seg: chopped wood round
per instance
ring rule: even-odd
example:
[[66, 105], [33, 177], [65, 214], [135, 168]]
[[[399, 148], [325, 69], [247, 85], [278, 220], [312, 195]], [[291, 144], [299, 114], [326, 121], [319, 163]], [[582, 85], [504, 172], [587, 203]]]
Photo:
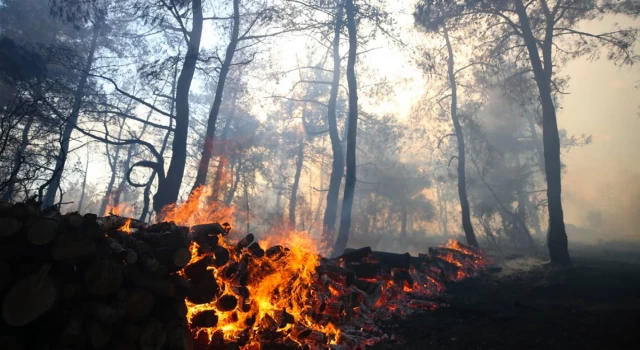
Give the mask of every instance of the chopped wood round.
[[14, 277], [9, 264], [3, 261], [0, 261], [0, 291], [1, 293], [4, 289], [6, 287], [11, 283]]
[[154, 307], [155, 303], [155, 297], [152, 293], [140, 288], [135, 288], [126, 296], [124, 303], [125, 317], [130, 321], [138, 321], [143, 320], [146, 316], [150, 314]]
[[91, 345], [94, 349], [104, 349], [109, 343], [112, 337], [113, 332], [111, 327], [106, 326], [95, 320], [89, 319], [85, 324], [85, 333]]
[[21, 222], [17, 219], [13, 217], [0, 217], [0, 237], [8, 237], [12, 236], [18, 232], [21, 228]]
[[96, 245], [86, 237], [81, 235], [68, 233], [69, 234], [63, 234], [57, 237], [52, 246], [51, 249], [52, 258], [56, 261], [79, 260], [92, 256], [96, 251]]
[[4, 321], [11, 326], [23, 326], [31, 322], [48, 311], [56, 300], [57, 294], [53, 280], [46, 275], [46, 272], [38, 275], [27, 276], [15, 284], [5, 297], [2, 306], [2, 316]]
[[36, 221], [28, 228], [27, 233], [27, 237], [30, 242], [36, 245], [44, 245], [53, 241], [56, 236], [58, 232], [59, 226], [55, 220], [46, 218], [41, 218]]
[[99, 296], [105, 296], [116, 292], [122, 283], [123, 279], [122, 266], [110, 260], [104, 259], [106, 260], [96, 260], [85, 272], [84, 278], [87, 291], [90, 295]]
[[174, 252], [172, 257], [172, 261], [175, 266], [179, 268], [181, 268], [187, 265], [191, 259], [191, 253], [189, 249], [187, 248], [180, 248]]
[[83, 223], [84, 219], [82, 215], [77, 212], [71, 212], [73, 213], [69, 213], [64, 216], [64, 221], [66, 226], [71, 229], [78, 230], [82, 228]]
[[142, 333], [139, 340], [139, 348], [142, 350], [153, 350], [162, 349], [166, 341], [166, 334], [163, 328], [162, 323], [157, 320], [151, 319], [143, 326]]
[[71, 312], [66, 322], [61, 338], [63, 345], [68, 346], [78, 346], [82, 344], [84, 337], [83, 327], [82, 327], [84, 319], [84, 314], [80, 309], [76, 309]]

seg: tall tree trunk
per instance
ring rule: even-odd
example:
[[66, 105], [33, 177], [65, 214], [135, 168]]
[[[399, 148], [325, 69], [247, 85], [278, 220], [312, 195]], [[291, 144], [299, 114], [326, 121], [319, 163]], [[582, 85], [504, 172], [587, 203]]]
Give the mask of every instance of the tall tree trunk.
[[14, 157], [13, 162], [13, 167], [8, 181], [6, 190], [2, 198], [3, 201], [10, 201], [13, 197], [15, 189], [15, 185], [21, 166], [23, 162], [24, 153], [29, 145], [29, 133], [34, 120], [36, 116], [30, 115], [29, 116], [22, 131], [22, 137], [20, 145]]
[[225, 200], [225, 203], [227, 206], [231, 204], [235, 195], [240, 179], [242, 162], [239, 158], [238, 163], [238, 164], [235, 171], [235, 180], [228, 193]]
[[457, 113], [457, 85], [454, 70], [454, 59], [452, 47], [449, 39], [448, 30], [444, 24], [443, 32], [448, 52], [448, 75], [451, 92], [451, 117], [453, 122], [456, 135], [458, 150], [458, 164], [457, 168], [458, 184], [458, 191], [461, 208], [462, 224], [467, 243], [472, 246], [478, 247], [478, 243], [472, 226], [470, 215], [470, 208], [467, 195], [466, 186], [466, 175], [465, 170], [466, 158], [464, 135]]
[[231, 124], [236, 112], [237, 94], [237, 89], [234, 89], [232, 97], [231, 109], [225, 121], [225, 125], [224, 125], [220, 139], [222, 140], [221, 146], [219, 151], [220, 157], [217, 167], [212, 187], [211, 200], [215, 201], [218, 199], [224, 168], [227, 163], [228, 156], [226, 150], [227, 152], [227, 136], [229, 132]]
[[[132, 156], [135, 149], [135, 145], [130, 145], [127, 151], [127, 156], [124, 162], [122, 167], [123, 171], [123, 176], [119, 183], [116, 189], [114, 198], [113, 199], [113, 205], [115, 206], [119, 205], [122, 196], [124, 201], [126, 201], [126, 195], [125, 191], [126, 185], [126, 177], [124, 175], [129, 168], [131, 164]], [[140, 135], [144, 134], [144, 126], [142, 131]], [[133, 216], [135, 213], [133, 212], [129, 215]]]
[[[149, 212], [151, 187], [157, 175], [157, 171], [154, 169], [145, 187], [143, 194], [143, 206], [139, 220], [145, 222], [146, 217]], [[175, 107], [178, 72], [178, 68], [176, 64], [174, 71], [171, 88], [170, 114], [173, 115]], [[162, 158], [167, 147], [168, 141], [171, 131], [167, 131], [164, 138], [161, 148], [160, 154]], [[173, 120], [171, 117], [169, 120], [169, 129], [173, 128]], [[152, 114], [151, 110], [147, 116], [147, 122]], [[147, 124], [143, 125], [143, 130], [146, 128]], [[154, 98], [154, 106], [156, 101]]]
[[528, 113], [526, 113], [526, 118], [528, 122], [531, 134], [532, 139], [539, 161], [539, 165], [544, 172], [545, 167], [544, 154], [543, 145], [539, 138], [536, 128], [534, 118]]
[[[526, 185], [528, 181], [524, 181], [523, 186], [519, 189], [517, 194], [518, 202], [517, 211], [516, 215], [518, 219], [517, 221], [530, 249], [535, 250], [535, 243], [529, 229], [527, 225], [527, 213], [529, 205], [529, 197], [527, 192], [526, 194]], [[518, 155], [515, 155], [516, 159], [516, 165], [520, 170], [521, 166], [520, 159]]]
[[246, 172], [244, 172], [242, 176], [243, 177], [244, 189], [244, 193], [246, 208], [245, 206], [246, 216], [246, 232], [249, 233], [250, 231], [250, 209], [248, 191], [248, 184], [246, 176]]
[[214, 141], [217, 118], [219, 113], [220, 108], [224, 91], [225, 82], [231, 66], [238, 42], [240, 21], [239, 6], [240, 0], [233, 0], [233, 24], [231, 38], [226, 50], [225, 59], [221, 67], [213, 103], [209, 114], [207, 127], [202, 154], [199, 164], [198, 170], [192, 191], [205, 184], [207, 176], [210, 161], [212, 157], [214, 149]]
[[97, 42], [100, 32], [100, 25], [96, 23], [92, 27], [93, 32], [86, 63], [81, 74], [79, 82], [74, 95], [74, 100], [71, 112], [63, 130], [61, 147], [56, 160], [56, 165], [52, 177], [49, 181], [46, 193], [43, 199], [43, 207], [54, 206], [55, 199], [61, 180], [68, 154], [71, 135], [74, 128], [77, 123], [84, 95], [89, 73], [92, 67], [94, 59], [94, 55], [97, 47]]
[[162, 216], [162, 208], [177, 201], [186, 163], [188, 130], [189, 126], [189, 93], [198, 58], [203, 24], [203, 17], [201, 0], [192, 0], [192, 28], [189, 34], [189, 45], [177, 83], [176, 92], [176, 125], [174, 129], [172, 148], [172, 155], [166, 177], [161, 177], [159, 182], [157, 191], [154, 196], [153, 207], [158, 216]]
[[300, 141], [298, 146], [296, 164], [296, 169], [289, 202], [289, 228], [295, 230], [296, 226], [296, 216], [297, 194], [299, 186], [299, 183], [302, 171], [304, 158], [304, 145], [305, 141], [303, 136]]
[[[109, 152], [109, 144], [105, 144], [106, 152], [109, 163], [111, 170], [111, 176], [106, 188], [105, 194], [102, 199], [98, 214], [101, 215], [107, 215], [106, 210], [107, 206], [110, 201], [112, 205], [116, 205], [113, 203], [113, 199], [116, 194], [114, 193], [113, 189], [118, 171], [118, 165], [119, 157], [121, 146], [115, 146], [115, 153], [112, 159]], [[122, 124], [118, 133], [118, 139], [121, 139], [123, 129], [124, 129]], [[127, 113], [129, 113], [129, 108], [127, 108]]]
[[87, 156], [84, 174], [83, 177], [83, 182], [82, 184], [80, 197], [77, 210], [78, 212], [82, 212], [82, 208], [84, 201], [86, 187], [88, 170], [89, 166], [89, 154], [87, 151]]
[[337, 217], [337, 212], [340, 186], [344, 172], [344, 160], [342, 152], [342, 147], [337, 125], [336, 108], [336, 103], [339, 87], [341, 59], [339, 51], [343, 12], [342, 0], [337, 0], [337, 8], [335, 20], [333, 47], [333, 73], [329, 99], [328, 104], [328, 115], [329, 134], [331, 143], [333, 159], [326, 204], [323, 220], [323, 233], [322, 238], [323, 242], [329, 243], [333, 241]]
[[334, 256], [341, 255], [346, 248], [351, 224], [351, 214], [355, 192], [356, 180], [356, 140], [357, 134], [358, 104], [357, 85], [355, 71], [355, 67], [357, 44], [357, 32], [355, 18], [355, 9], [353, 4], [353, 0], [346, 0], [345, 8], [347, 19], [347, 26], [349, 38], [349, 51], [347, 65], [347, 78], [349, 94], [349, 107], [346, 162], [346, 171], [345, 186], [341, 211], [340, 226], [333, 252]]
[[540, 57], [536, 41], [531, 29], [526, 9], [521, 0], [515, 0], [515, 6], [519, 19], [522, 35], [528, 50], [536, 84], [539, 91], [543, 113], [543, 138], [546, 180], [547, 180], [547, 192], [549, 215], [548, 247], [552, 263], [565, 266], [572, 264], [568, 251], [568, 242], [564, 223], [561, 196], [561, 176], [560, 143], [555, 107], [553, 101], [550, 84], [552, 77], [552, 55], [553, 18], [547, 16], [547, 25], [545, 39], [543, 43], [544, 68]]

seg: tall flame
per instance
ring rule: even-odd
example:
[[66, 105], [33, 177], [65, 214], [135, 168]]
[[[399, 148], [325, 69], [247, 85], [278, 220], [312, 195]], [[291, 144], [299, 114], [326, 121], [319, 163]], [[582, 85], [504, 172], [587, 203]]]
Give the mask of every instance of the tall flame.
[[223, 203], [210, 198], [212, 192], [210, 187], [201, 186], [192, 191], [187, 200], [181, 204], [171, 204], [164, 207], [161, 214], [163, 221], [171, 222], [172, 221], [179, 225], [186, 226], [191, 226], [204, 223], [221, 222], [229, 222], [231, 225], [234, 211], [233, 207], [227, 206]]

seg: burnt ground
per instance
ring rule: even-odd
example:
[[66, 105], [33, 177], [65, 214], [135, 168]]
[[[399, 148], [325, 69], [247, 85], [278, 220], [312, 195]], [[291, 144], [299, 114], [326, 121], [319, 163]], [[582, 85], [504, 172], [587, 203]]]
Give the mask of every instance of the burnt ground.
[[640, 349], [640, 264], [608, 261], [590, 256], [574, 258], [574, 267], [560, 269], [544, 265], [538, 260], [515, 260], [507, 262], [503, 271], [453, 284], [448, 287], [448, 306], [431, 312], [415, 313], [407, 318], [385, 321], [383, 326], [388, 335], [394, 335], [399, 341], [375, 345], [375, 350], [398, 349], [408, 350], [417, 349], [632, 349]]

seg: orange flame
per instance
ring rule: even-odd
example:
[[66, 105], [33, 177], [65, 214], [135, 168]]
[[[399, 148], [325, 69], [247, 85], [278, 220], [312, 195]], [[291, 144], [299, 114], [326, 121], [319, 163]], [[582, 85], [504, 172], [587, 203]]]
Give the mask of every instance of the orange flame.
[[132, 232], [131, 227], [131, 223], [132, 219], [131, 218], [127, 218], [127, 219], [123, 226], [118, 229], [118, 230], [126, 233], [130, 235]]
[[133, 207], [129, 206], [125, 203], [120, 203], [113, 207], [112, 203], [108, 204], [103, 215], [104, 216], [114, 215], [127, 217], [129, 216], [133, 216], [134, 212]]
[[234, 211], [233, 207], [226, 206], [224, 203], [216, 201], [210, 200], [211, 191], [211, 187], [200, 186], [193, 191], [185, 202], [179, 205], [171, 204], [164, 207], [161, 214], [163, 221], [171, 222], [172, 221], [179, 225], [186, 226], [191, 226], [204, 223], [225, 222], [232, 224], [232, 220]]

